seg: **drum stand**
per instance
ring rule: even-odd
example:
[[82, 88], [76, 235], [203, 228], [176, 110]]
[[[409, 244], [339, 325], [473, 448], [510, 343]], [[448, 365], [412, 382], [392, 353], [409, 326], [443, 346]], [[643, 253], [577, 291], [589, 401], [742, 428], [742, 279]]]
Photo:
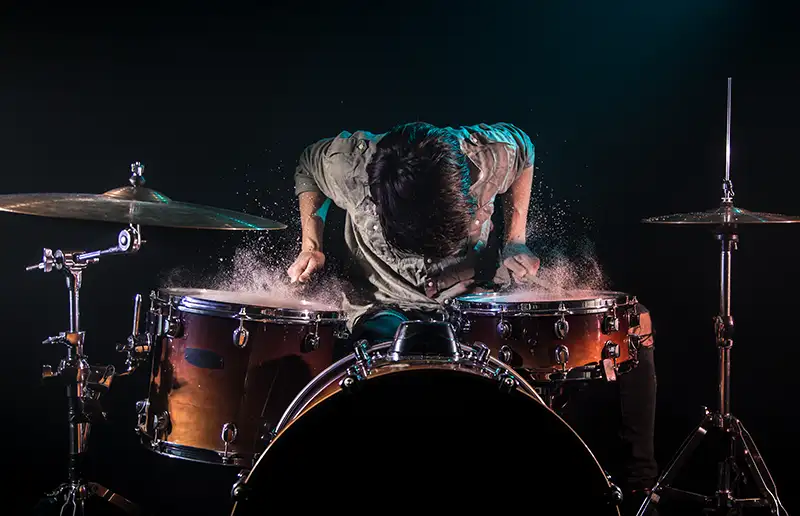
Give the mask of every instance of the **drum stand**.
[[[703, 505], [707, 510], [722, 514], [739, 513], [739, 509], [747, 507], [768, 507], [771, 514], [788, 514], [778, 498], [776, 486], [754, 441], [742, 423], [730, 411], [730, 385], [731, 371], [730, 364], [734, 324], [731, 312], [731, 269], [732, 253], [738, 246], [738, 236], [734, 225], [723, 224], [716, 233], [716, 237], [721, 243], [719, 313], [714, 319], [719, 369], [717, 411], [711, 412], [705, 408], [705, 417], [699, 425], [686, 439], [673, 459], [667, 466], [638, 511], [637, 516], [650, 514], [652, 506], [670, 498]], [[722, 433], [727, 454], [719, 463], [718, 484], [716, 493], [711, 497], [669, 487], [685, 462], [711, 429]], [[736, 459], [742, 459], [746, 464], [760, 494], [760, 498], [735, 498], [732, 491], [732, 478], [740, 472]], [[730, 180], [723, 182], [723, 208], [732, 207], [733, 192]]]
[[49, 493], [40, 501], [39, 506], [61, 503], [60, 514], [65, 514], [65, 510], [71, 505], [70, 515], [85, 514], [85, 502], [92, 496], [96, 496], [118, 507], [129, 514], [141, 514], [140, 510], [133, 503], [95, 482], [86, 481], [81, 474], [82, 459], [85, 453], [91, 422], [105, 419], [105, 414], [100, 407], [99, 397], [102, 392], [107, 392], [114, 374], [114, 366], [90, 367], [83, 350], [85, 332], [80, 331], [79, 293], [84, 269], [90, 264], [98, 261], [100, 256], [137, 252], [141, 243], [139, 228], [131, 226], [118, 234], [118, 245], [112, 248], [86, 253], [67, 253], [57, 250], [44, 249], [42, 262], [26, 269], [49, 272], [54, 269], [64, 273], [70, 296], [69, 306], [70, 314], [69, 332], [45, 340], [42, 344], [58, 344], [66, 347], [66, 358], [62, 359], [56, 371], [49, 365], [44, 365], [42, 376], [46, 381], [54, 381], [65, 386], [68, 402], [69, 448], [68, 480]]

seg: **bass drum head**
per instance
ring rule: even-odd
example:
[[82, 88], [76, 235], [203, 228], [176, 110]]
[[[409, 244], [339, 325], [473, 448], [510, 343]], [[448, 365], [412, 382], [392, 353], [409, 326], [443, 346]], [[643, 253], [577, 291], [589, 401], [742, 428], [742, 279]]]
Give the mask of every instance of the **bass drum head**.
[[620, 514], [610, 500], [610, 487], [605, 474], [587, 447], [566, 423], [535, 398], [516, 390], [509, 394], [500, 390], [498, 380], [455, 369], [416, 368], [412, 366], [367, 378], [352, 392], [336, 391], [315, 404], [281, 431], [257, 463], [244, 483], [245, 499], [239, 499], [232, 513], [237, 516], [270, 513], [278, 507], [296, 510], [353, 510], [413, 508], [425, 510], [440, 507], [449, 511], [484, 507], [496, 510], [521, 509], [528, 511], [541, 507], [549, 513], [559, 508], [582, 514]]

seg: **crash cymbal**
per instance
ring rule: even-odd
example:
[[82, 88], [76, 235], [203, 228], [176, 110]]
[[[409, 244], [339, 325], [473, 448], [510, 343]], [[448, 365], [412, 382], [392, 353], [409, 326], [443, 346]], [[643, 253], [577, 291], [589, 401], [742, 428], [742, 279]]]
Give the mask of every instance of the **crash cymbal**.
[[730, 205], [723, 205], [715, 209], [703, 212], [697, 212], [683, 213], [659, 216], [643, 219], [643, 223], [668, 224], [684, 224], [718, 226], [724, 225], [757, 224], [796, 223], [800, 222], [800, 217], [780, 214], [750, 211]]
[[122, 187], [99, 194], [73, 193], [41, 193], [0, 195], [0, 211], [47, 217], [86, 220], [150, 226], [197, 229], [236, 230], [268, 230], [285, 229], [287, 225], [268, 219], [234, 211], [175, 201], [158, 191], [143, 187], [142, 165], [137, 162], [132, 165], [133, 174], [130, 180], [132, 186]]

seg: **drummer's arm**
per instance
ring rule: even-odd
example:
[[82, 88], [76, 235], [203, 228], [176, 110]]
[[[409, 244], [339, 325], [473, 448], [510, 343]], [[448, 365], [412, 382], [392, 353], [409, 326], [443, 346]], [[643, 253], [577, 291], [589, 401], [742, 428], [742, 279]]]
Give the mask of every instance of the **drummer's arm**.
[[306, 251], [311, 252], [316, 251], [323, 252], [323, 236], [326, 217], [331, 201], [320, 192], [314, 191], [307, 191], [299, 194], [298, 198], [301, 221], [302, 236], [301, 251]]
[[504, 205], [505, 230], [504, 239], [504, 244], [526, 244], [526, 239], [527, 219], [533, 179], [533, 165], [524, 169], [503, 197]]

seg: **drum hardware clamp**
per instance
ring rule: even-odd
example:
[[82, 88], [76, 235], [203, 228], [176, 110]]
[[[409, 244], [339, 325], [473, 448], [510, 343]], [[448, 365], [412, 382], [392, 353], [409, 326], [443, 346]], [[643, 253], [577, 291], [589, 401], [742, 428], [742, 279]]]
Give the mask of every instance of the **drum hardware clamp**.
[[62, 344], [66, 349], [66, 358], [62, 360], [55, 373], [51, 365], [43, 367], [42, 376], [47, 379], [58, 379], [65, 385], [68, 402], [69, 460], [67, 480], [43, 498], [42, 502], [58, 503], [63, 500], [62, 509], [72, 504], [75, 514], [84, 515], [86, 500], [93, 496], [98, 496], [130, 514], [140, 514], [140, 509], [130, 501], [95, 482], [84, 480], [82, 473], [82, 464], [86, 451], [92, 421], [90, 407], [99, 407], [99, 391], [107, 390], [113, 377], [101, 378], [101, 382], [96, 385], [90, 383], [92, 369], [84, 352], [85, 332], [80, 330], [80, 290], [85, 269], [91, 264], [96, 263], [104, 256], [135, 253], [142, 243], [139, 228], [132, 225], [118, 233], [117, 245], [106, 249], [88, 252], [65, 252], [61, 250], [43, 249], [41, 263], [26, 267], [27, 271], [40, 270], [44, 272], [58, 271], [64, 274], [69, 295], [69, 331], [45, 340], [44, 344]]

